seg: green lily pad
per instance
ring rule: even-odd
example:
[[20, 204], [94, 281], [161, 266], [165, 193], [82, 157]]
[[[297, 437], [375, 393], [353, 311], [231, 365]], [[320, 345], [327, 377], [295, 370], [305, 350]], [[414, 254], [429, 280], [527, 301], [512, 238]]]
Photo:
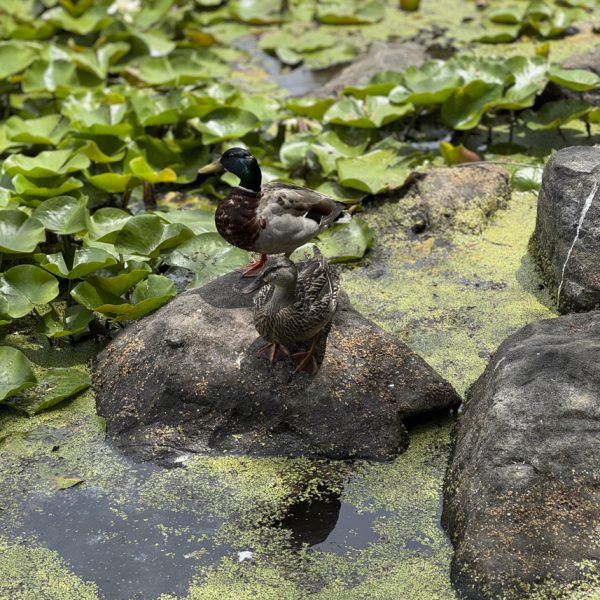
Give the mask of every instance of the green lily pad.
[[51, 274], [34, 265], [18, 265], [6, 271], [0, 278], [0, 319], [8, 321], [15, 318], [19, 318], [31, 312], [36, 304], [45, 304], [58, 296], [58, 282]]
[[261, 25], [279, 23], [284, 20], [282, 12], [282, 4], [281, 0], [232, 0], [228, 5], [231, 16], [236, 20], [254, 25]]
[[24, 43], [21, 41], [9, 41], [5, 42], [0, 42], [0, 79], [4, 79], [14, 74], [22, 71], [34, 62], [39, 53], [39, 46], [32, 44]]
[[101, 242], [114, 243], [118, 233], [132, 217], [128, 212], [120, 209], [109, 207], [98, 209], [93, 215], [86, 217], [86, 223], [89, 239]]
[[0, 252], [12, 254], [25, 253], [29, 253], [33, 251], [39, 243], [45, 241], [45, 232], [44, 225], [37, 218], [29, 217], [22, 211], [14, 209], [4, 209], [0, 211]]
[[84, 479], [77, 477], [73, 477], [57, 476], [54, 481], [54, 485], [56, 489], [61, 490], [68, 489], [84, 482]]
[[480, 161], [481, 157], [476, 153], [468, 149], [463, 145], [454, 146], [450, 143], [446, 142], [440, 142], [440, 151], [445, 162], [449, 165], [459, 164], [469, 162]]
[[507, 61], [507, 65], [511, 72], [514, 82], [504, 93], [503, 98], [495, 105], [499, 108], [510, 110], [518, 110], [532, 106], [536, 99], [537, 95], [541, 93], [545, 87], [548, 80], [548, 68], [547, 61], [541, 57], [512, 57]]
[[75, 250], [73, 257], [73, 267], [69, 269], [61, 252], [47, 255], [41, 260], [40, 264], [45, 270], [58, 276], [72, 280], [77, 279], [109, 266], [117, 264], [116, 258], [108, 252], [99, 248], [82, 247]]
[[331, 98], [321, 98], [309, 96], [305, 96], [301, 97], [297, 97], [286, 100], [285, 107], [298, 115], [305, 116], [316, 119], [321, 119], [332, 104], [334, 104], [335, 100]]
[[29, 387], [35, 385], [36, 381], [30, 362], [24, 354], [18, 349], [8, 346], [0, 346], [0, 401], [3, 401]]
[[43, 316], [39, 327], [40, 331], [50, 338], [59, 338], [77, 334], [86, 330], [93, 317], [93, 312], [80, 305], [73, 305], [66, 308], [64, 316], [58, 315], [54, 309]]
[[385, 14], [384, 5], [380, 2], [376, 1], [372, 2], [361, 2], [360, 0], [350, 1], [346, 1], [330, 2], [318, 5], [317, 10], [317, 17], [320, 22], [331, 24], [359, 24], [374, 23], [382, 20]]
[[214, 232], [216, 227], [215, 224], [215, 214], [212, 210], [202, 209], [186, 209], [182, 210], [173, 210], [162, 212], [156, 212], [156, 214], [169, 223], [179, 223], [188, 227], [196, 235], [209, 232]]
[[456, 89], [453, 93], [444, 103], [441, 111], [442, 117], [447, 124], [455, 129], [462, 130], [466, 130], [471, 129], [478, 125], [484, 113], [500, 99], [503, 91], [502, 86], [494, 83], [488, 83], [481, 81], [474, 81], [464, 86]]
[[552, 65], [549, 70], [549, 80], [562, 86], [578, 91], [585, 91], [596, 88], [600, 85], [600, 77], [591, 71], [580, 69], [567, 69], [556, 65]]
[[[88, 374], [73, 367], [68, 368], [55, 368], [49, 369], [38, 379], [37, 384], [27, 389], [17, 397], [13, 397], [8, 403], [11, 407], [22, 411], [32, 416], [50, 408], [86, 389], [91, 386], [91, 380]], [[82, 480], [78, 480], [60, 488], [71, 487]]]
[[134, 216], [128, 221], [117, 235], [114, 244], [117, 251], [123, 254], [137, 255], [155, 257], [163, 250], [176, 246], [193, 236], [193, 232], [187, 227], [179, 223], [165, 224], [159, 216], [148, 214]]
[[339, 124], [362, 128], [378, 128], [412, 112], [415, 108], [410, 104], [392, 104], [388, 98], [383, 96], [368, 96], [364, 102], [353, 97], [345, 96], [329, 108], [323, 118], [326, 123]]
[[405, 181], [410, 172], [423, 160], [423, 154], [417, 153], [401, 156], [391, 149], [378, 149], [358, 157], [339, 159], [337, 163], [340, 184], [346, 187], [355, 189], [369, 193], [375, 194], [401, 186]]
[[549, 129], [560, 127], [571, 121], [585, 116], [592, 108], [590, 104], [581, 100], [573, 100], [569, 99], [545, 103], [537, 113], [530, 112], [530, 117], [526, 122], [528, 127], [534, 129], [538, 128]]
[[359, 217], [353, 217], [349, 223], [343, 224], [336, 224], [322, 232], [318, 237], [318, 245], [321, 251], [327, 258], [331, 262], [345, 262], [357, 260], [363, 257], [367, 250], [372, 245], [374, 238], [374, 231]]
[[164, 256], [163, 262], [169, 265], [186, 268], [194, 272], [195, 277], [188, 287], [190, 288], [197, 287], [213, 279], [245, 265], [249, 259], [248, 253], [227, 243], [219, 234], [210, 232], [201, 234], [185, 242]]
[[138, 183], [139, 179], [131, 173], [126, 173], [122, 174], [118, 173], [103, 173], [105, 174], [93, 175], [86, 174], [86, 179], [94, 186], [109, 193], [121, 193], [133, 187]]
[[6, 122], [4, 127], [8, 138], [13, 141], [28, 144], [32, 144], [49, 145], [54, 146], [60, 142], [68, 130], [68, 125], [66, 120], [59, 114], [52, 114], [42, 117], [30, 119], [23, 119], [17, 116], [10, 117]]
[[83, 153], [75, 153], [71, 150], [54, 150], [42, 152], [33, 157], [16, 154], [10, 155], [3, 164], [3, 169], [8, 175], [13, 176], [20, 174], [29, 178], [49, 178], [58, 175], [62, 175], [83, 170], [89, 166], [90, 160]]
[[252, 113], [245, 110], [234, 108], [221, 108], [206, 114], [197, 125], [198, 130], [202, 132], [204, 144], [212, 144], [231, 139], [238, 139], [258, 127], [259, 122], [257, 117]]
[[75, 198], [68, 196], [59, 196], [45, 201], [36, 208], [32, 216], [42, 222], [46, 229], [53, 231], [62, 235], [75, 233], [82, 231], [86, 228], [86, 218], [88, 214], [87, 207], [87, 199], [84, 195], [80, 198]]
[[20, 174], [14, 177], [12, 181], [17, 193], [24, 196], [29, 196], [39, 198], [50, 198], [63, 195], [74, 190], [81, 188], [83, 185], [81, 181], [73, 177], [66, 178], [58, 177], [33, 181]]
[[172, 169], [167, 168], [157, 171], [150, 165], [148, 163], [144, 157], [140, 156], [129, 161], [128, 167], [134, 175], [147, 182], [154, 184], [161, 182], [172, 182], [177, 180], [177, 174]]
[[[152, 270], [148, 264], [138, 261], [127, 261], [126, 268], [119, 267], [115, 274], [111, 276], [99, 275], [94, 275], [87, 278], [87, 281], [96, 288], [107, 292], [115, 296], [120, 296], [131, 289], [134, 286], [147, 277]], [[113, 269], [108, 269], [108, 271], [113, 271]]]

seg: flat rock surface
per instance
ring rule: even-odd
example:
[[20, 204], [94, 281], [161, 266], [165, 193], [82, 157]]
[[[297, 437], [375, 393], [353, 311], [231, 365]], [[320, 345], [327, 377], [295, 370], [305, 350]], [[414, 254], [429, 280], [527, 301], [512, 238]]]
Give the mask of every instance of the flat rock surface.
[[460, 400], [453, 388], [407, 346], [357, 313], [343, 297], [327, 338], [319, 344], [319, 360], [322, 364], [317, 376], [294, 372], [295, 365], [288, 359], [271, 366], [266, 359], [255, 356], [263, 343], [252, 324], [251, 299], [238, 291], [247, 284], [234, 272], [195, 290], [182, 294], [162, 309], [127, 328], [99, 356], [94, 367], [98, 413], [106, 418], [109, 433], [120, 446], [143, 458], [169, 459], [185, 452], [220, 453], [225, 452], [264, 455], [389, 458], [404, 450], [409, 442], [403, 419], [457, 407]]
[[455, 546], [451, 577], [459, 590], [467, 598], [522, 598], [527, 586], [552, 578], [552, 584], [575, 581], [586, 575], [585, 566], [592, 570], [600, 565], [600, 538], [597, 527], [600, 517], [600, 410], [600, 313], [592, 312], [536, 322], [521, 329], [502, 344], [484, 373], [468, 392], [464, 413], [454, 433], [455, 445], [445, 483], [445, 504], [442, 518]]
[[532, 250], [544, 272], [557, 289], [558, 307], [561, 312], [589, 310], [600, 306], [600, 148], [583, 146], [563, 149], [554, 154], [545, 167], [539, 196], [536, 226], [532, 242]]

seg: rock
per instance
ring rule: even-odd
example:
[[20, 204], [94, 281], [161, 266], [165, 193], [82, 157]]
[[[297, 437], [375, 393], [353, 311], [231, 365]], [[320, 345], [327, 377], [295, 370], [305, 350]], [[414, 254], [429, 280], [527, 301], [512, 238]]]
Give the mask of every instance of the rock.
[[273, 366], [255, 354], [263, 343], [252, 324], [251, 298], [238, 292], [246, 283], [233, 272], [198, 289], [184, 293], [158, 311], [125, 329], [99, 356], [93, 367], [98, 411], [107, 421], [108, 431], [120, 447], [144, 459], [169, 460], [182, 452], [231, 453], [266, 455], [389, 458], [404, 450], [409, 442], [403, 420], [420, 415], [455, 408], [461, 403], [454, 389], [408, 347], [353, 310], [344, 294], [327, 338], [319, 344], [319, 361], [324, 360], [317, 376], [294, 372], [295, 365], [288, 359]]
[[529, 586], [550, 578], [551, 585], [576, 581], [582, 577], [582, 567], [600, 567], [600, 538], [597, 527], [600, 520], [600, 410], [600, 313], [594, 312], [540, 321], [523, 328], [505, 340], [482, 375], [467, 393], [466, 407], [454, 433], [454, 448], [445, 483], [445, 499], [442, 520], [454, 544], [455, 552], [452, 567], [453, 582], [465, 598], [523, 598]]
[[[597, 188], [600, 184], [600, 148], [584, 146], [566, 148], [555, 153], [545, 166], [538, 203], [536, 227], [530, 246], [532, 253], [546, 276], [555, 287], [558, 299], [558, 309], [562, 312], [590, 310], [600, 305], [600, 195]], [[596, 190], [595, 196], [590, 195]]]
[[405, 225], [409, 225], [414, 233], [421, 233], [428, 229], [440, 231], [454, 229], [467, 233], [479, 233], [493, 214], [499, 209], [506, 208], [511, 197], [511, 187], [508, 173], [498, 165], [481, 165], [435, 168], [423, 173], [412, 173], [403, 187], [374, 197], [381, 200], [400, 201], [407, 206], [409, 218]]
[[373, 42], [366, 54], [349, 65], [316, 92], [320, 96], [329, 96], [336, 95], [348, 86], [358, 87], [367, 85], [375, 74], [385, 71], [394, 71], [401, 72], [412, 66], [420, 67], [427, 59], [425, 48], [413, 42], [394, 43]]

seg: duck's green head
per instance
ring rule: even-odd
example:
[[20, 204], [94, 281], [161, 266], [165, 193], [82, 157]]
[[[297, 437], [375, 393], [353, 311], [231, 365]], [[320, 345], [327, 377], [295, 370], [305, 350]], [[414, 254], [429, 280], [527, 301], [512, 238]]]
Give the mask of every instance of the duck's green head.
[[261, 171], [256, 159], [248, 150], [239, 147], [235, 147], [225, 151], [219, 159], [199, 170], [199, 173], [214, 173], [226, 170], [240, 178], [240, 186], [255, 191], [260, 191], [261, 187]]

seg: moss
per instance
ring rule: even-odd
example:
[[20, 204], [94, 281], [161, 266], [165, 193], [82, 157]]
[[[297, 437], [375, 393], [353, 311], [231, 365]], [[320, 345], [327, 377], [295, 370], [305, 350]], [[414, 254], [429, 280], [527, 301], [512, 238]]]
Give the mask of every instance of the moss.
[[23, 540], [15, 540], [9, 541], [0, 536], [0, 600], [95, 600], [99, 598], [96, 586], [92, 583], [84, 582], [71, 572], [57, 553], [42, 547], [34, 547], [26, 546]]

